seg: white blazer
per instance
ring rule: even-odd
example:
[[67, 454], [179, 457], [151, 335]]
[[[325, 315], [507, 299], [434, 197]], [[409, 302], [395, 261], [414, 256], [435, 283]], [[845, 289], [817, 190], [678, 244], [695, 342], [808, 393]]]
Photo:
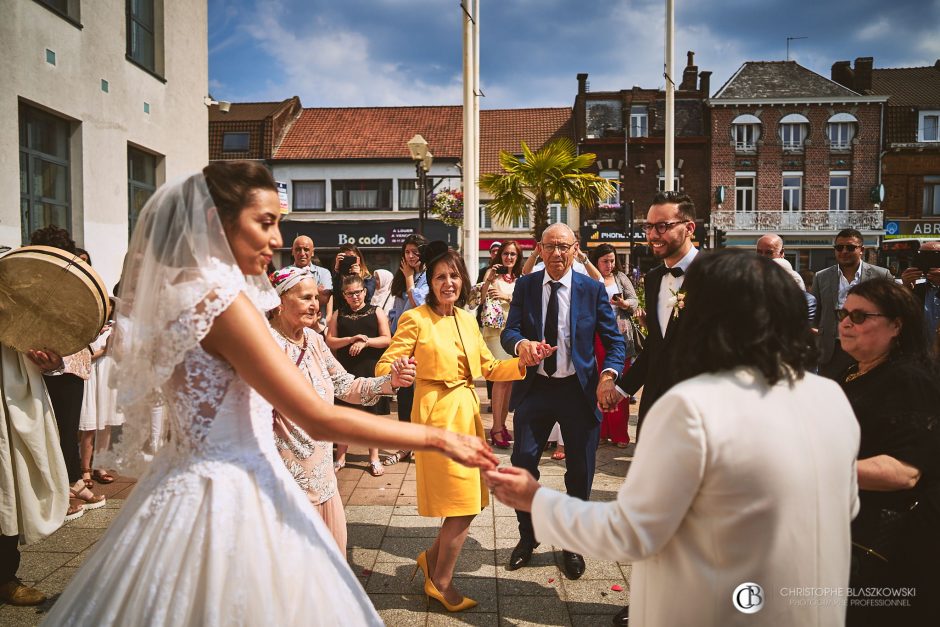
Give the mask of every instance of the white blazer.
[[[783, 381], [770, 388], [755, 371], [740, 369], [729, 372], [701, 375], [675, 386], [655, 403], [646, 418], [633, 463], [615, 502], [584, 502], [543, 487], [536, 492], [531, 515], [537, 540], [601, 559], [633, 562], [630, 586], [630, 623], [637, 626], [844, 625], [846, 607], [836, 591], [826, 598], [800, 596], [792, 590], [809, 587], [847, 588], [851, 553], [850, 522], [858, 511], [856, 461], [859, 445], [859, 427], [846, 397], [835, 382], [808, 373], [791, 387]], [[753, 614], [740, 613], [731, 600], [736, 587], [754, 582], [763, 589], [761, 610]]]

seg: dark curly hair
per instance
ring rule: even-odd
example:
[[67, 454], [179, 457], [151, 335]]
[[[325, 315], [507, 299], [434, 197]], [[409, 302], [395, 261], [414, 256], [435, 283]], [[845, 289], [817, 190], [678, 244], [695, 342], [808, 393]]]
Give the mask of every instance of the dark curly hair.
[[681, 347], [668, 354], [675, 384], [703, 373], [712, 373], [747, 366], [758, 370], [771, 386], [783, 379], [792, 382], [803, 377], [806, 371], [814, 366], [817, 356], [814, 339], [809, 326], [806, 298], [794, 281], [779, 265], [753, 252], [733, 249], [699, 254], [688, 270], [682, 288], [686, 295], [673, 347]]
[[61, 249], [73, 254], [77, 254], [76, 244], [67, 230], [54, 225], [51, 225], [38, 229], [30, 235], [30, 245], [41, 245], [53, 247]]

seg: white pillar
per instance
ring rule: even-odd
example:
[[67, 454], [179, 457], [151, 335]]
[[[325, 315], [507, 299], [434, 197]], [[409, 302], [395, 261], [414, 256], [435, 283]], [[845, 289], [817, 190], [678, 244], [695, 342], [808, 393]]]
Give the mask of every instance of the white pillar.
[[479, 219], [478, 170], [478, 106], [477, 102], [478, 84], [478, 33], [475, 18], [479, 12], [478, 0], [462, 0], [461, 5], [463, 24], [463, 131], [462, 177], [464, 198], [464, 223], [462, 231], [462, 255], [471, 277], [476, 277], [478, 262], [479, 233], [478, 224]]
[[665, 191], [677, 191], [673, 188], [674, 175], [674, 96], [675, 86], [673, 80], [674, 22], [674, 0], [666, 0], [665, 64], [665, 91], [666, 95], [665, 110], [665, 154], [664, 165]]

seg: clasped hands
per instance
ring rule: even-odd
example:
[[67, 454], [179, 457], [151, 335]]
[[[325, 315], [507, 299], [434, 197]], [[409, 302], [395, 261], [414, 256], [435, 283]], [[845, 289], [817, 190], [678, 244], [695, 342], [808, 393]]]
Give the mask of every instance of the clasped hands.
[[391, 370], [392, 374], [391, 381], [392, 386], [396, 388], [411, 386], [415, 380], [416, 372], [416, 361], [414, 357], [405, 357], [403, 356], [396, 359], [391, 365]]
[[557, 346], [552, 346], [544, 342], [537, 342], [529, 340], [523, 340], [518, 345], [517, 352], [521, 364], [526, 367], [538, 365], [543, 360], [557, 351]]

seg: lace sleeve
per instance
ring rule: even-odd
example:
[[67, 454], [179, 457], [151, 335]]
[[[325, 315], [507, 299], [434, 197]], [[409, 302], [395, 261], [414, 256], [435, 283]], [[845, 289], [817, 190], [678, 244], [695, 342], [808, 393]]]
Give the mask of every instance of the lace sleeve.
[[334, 397], [348, 403], [369, 406], [376, 404], [382, 395], [389, 396], [394, 394], [394, 390], [391, 385], [391, 375], [376, 377], [357, 377], [347, 372], [326, 347], [325, 343], [320, 336], [313, 334], [316, 348], [320, 353], [323, 359], [323, 363], [334, 385]]

